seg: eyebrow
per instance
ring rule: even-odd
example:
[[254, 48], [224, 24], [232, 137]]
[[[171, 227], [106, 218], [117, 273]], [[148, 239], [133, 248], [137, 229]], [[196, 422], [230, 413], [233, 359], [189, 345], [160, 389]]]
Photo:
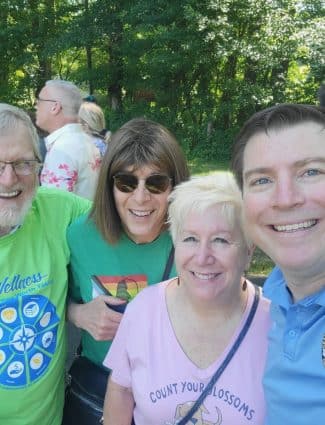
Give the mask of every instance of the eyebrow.
[[[296, 161], [293, 165], [295, 168], [299, 168], [307, 165], [311, 163], [320, 163], [325, 165], [325, 157], [308, 157], [310, 158], [305, 158], [301, 160]], [[258, 167], [247, 171], [243, 174], [244, 180], [244, 181], [248, 179], [250, 177], [255, 174], [269, 174], [273, 171], [271, 167]]]
[[256, 168], [246, 171], [243, 176], [245, 182], [250, 176], [257, 174], [270, 174], [272, 168], [268, 167], [258, 167], [260, 168]]
[[316, 162], [317, 163], [325, 164], [325, 157], [309, 157], [311, 158], [306, 158], [302, 160], [297, 161], [295, 164], [295, 166], [299, 167], [307, 165], [310, 163]]

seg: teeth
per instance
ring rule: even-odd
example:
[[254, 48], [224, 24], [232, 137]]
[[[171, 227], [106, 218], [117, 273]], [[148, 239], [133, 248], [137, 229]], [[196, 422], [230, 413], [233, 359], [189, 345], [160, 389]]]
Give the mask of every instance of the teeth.
[[273, 226], [275, 230], [276, 230], [279, 232], [292, 232], [297, 230], [304, 229], [314, 226], [316, 224], [316, 220], [310, 220], [300, 223], [291, 224], [285, 225]]
[[16, 197], [19, 193], [19, 191], [14, 191], [10, 192], [0, 192], [0, 197], [5, 198], [9, 198]]
[[204, 280], [208, 280], [214, 278], [216, 275], [216, 273], [203, 273], [193, 272], [194, 275], [198, 278]]
[[151, 211], [141, 211], [131, 210], [131, 213], [139, 217], [143, 217], [148, 216], [151, 214]]

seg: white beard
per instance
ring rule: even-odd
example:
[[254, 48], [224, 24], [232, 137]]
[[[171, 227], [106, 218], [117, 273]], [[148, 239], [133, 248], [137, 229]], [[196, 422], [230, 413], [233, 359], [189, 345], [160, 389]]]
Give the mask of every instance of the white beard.
[[22, 224], [27, 214], [31, 208], [32, 204], [35, 194], [37, 188], [36, 187], [31, 196], [24, 202], [23, 206], [19, 208], [16, 206], [11, 206], [5, 207], [0, 209], [0, 232], [4, 234], [8, 233], [7, 231], [1, 232], [1, 230], [10, 229], [14, 227]]

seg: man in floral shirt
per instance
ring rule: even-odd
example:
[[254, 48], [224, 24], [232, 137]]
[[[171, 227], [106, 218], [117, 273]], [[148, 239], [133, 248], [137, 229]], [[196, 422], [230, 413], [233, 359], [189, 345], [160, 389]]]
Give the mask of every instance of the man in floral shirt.
[[89, 199], [93, 199], [96, 187], [101, 160], [100, 153], [89, 137], [78, 123], [78, 111], [82, 101], [81, 93], [75, 85], [67, 81], [59, 80], [49, 80], [40, 92], [36, 104], [36, 125], [49, 133], [45, 140], [47, 151], [41, 176], [41, 185], [55, 187], [72, 192]]

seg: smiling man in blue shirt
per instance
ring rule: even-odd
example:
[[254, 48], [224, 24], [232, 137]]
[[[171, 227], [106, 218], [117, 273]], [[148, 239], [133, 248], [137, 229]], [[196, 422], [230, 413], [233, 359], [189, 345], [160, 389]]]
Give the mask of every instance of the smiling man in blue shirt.
[[277, 265], [266, 282], [264, 292], [272, 301], [271, 312], [273, 324], [269, 334], [269, 351], [264, 380], [264, 387], [267, 405], [266, 425], [302, 425], [323, 423], [325, 415], [325, 135], [325, 109], [317, 106], [284, 104], [275, 106], [257, 113], [246, 122], [238, 135], [235, 145], [232, 166], [243, 194], [246, 229], [252, 239]]

